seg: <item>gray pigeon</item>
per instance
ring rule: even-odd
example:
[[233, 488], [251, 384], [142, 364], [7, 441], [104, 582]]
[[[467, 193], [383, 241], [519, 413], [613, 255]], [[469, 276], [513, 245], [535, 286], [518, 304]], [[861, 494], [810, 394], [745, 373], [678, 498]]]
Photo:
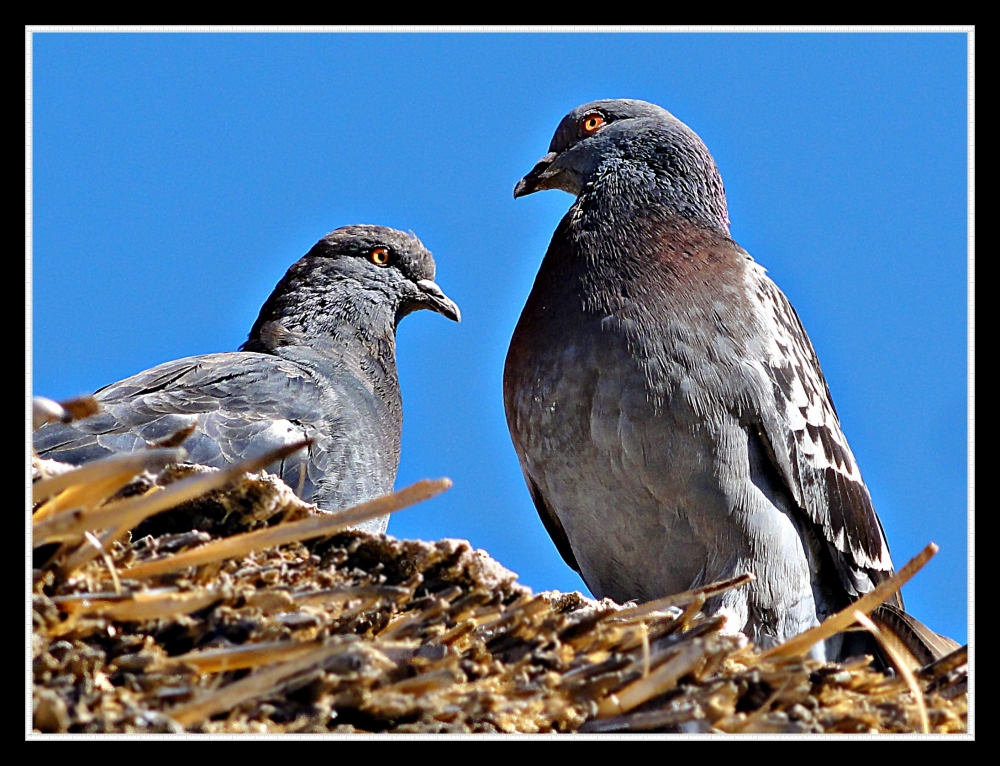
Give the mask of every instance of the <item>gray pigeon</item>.
[[[401, 318], [418, 309], [430, 309], [459, 322], [460, 310], [436, 285], [434, 257], [415, 236], [384, 227], [358, 225], [340, 228], [326, 236], [288, 270], [265, 303], [240, 351], [208, 354], [165, 363], [99, 390], [95, 396], [103, 412], [72, 424], [51, 423], [34, 432], [34, 447], [42, 457], [78, 464], [109, 455], [141, 449], [194, 424], [195, 430], [184, 442], [189, 461], [220, 468], [308, 437], [313, 445], [269, 467], [302, 497], [324, 510], [335, 511], [392, 491], [399, 462], [402, 410], [395, 360], [395, 330]], [[385, 531], [388, 516], [363, 525], [373, 531]]]
[[[504, 399], [509, 428], [531, 496], [557, 548], [597, 597], [646, 601], [749, 571], [757, 582], [717, 598], [709, 607], [724, 610], [758, 646], [773, 646], [810, 627], [869, 591], [894, 572], [884, 532], [842, 429], [814, 350], [789, 300], [730, 236], [725, 189], [713, 158], [697, 134], [662, 108], [638, 100], [604, 100], [582, 105], [562, 118], [547, 153], [515, 187], [515, 198], [546, 189], [563, 189], [577, 198], [556, 229], [512, 338], [504, 370]], [[881, 612], [912, 633], [927, 633], [913, 650], [921, 664], [958, 645], [939, 637], [905, 613], [898, 593]], [[814, 656], [836, 658], [873, 649], [867, 634], [846, 634], [814, 649]]]

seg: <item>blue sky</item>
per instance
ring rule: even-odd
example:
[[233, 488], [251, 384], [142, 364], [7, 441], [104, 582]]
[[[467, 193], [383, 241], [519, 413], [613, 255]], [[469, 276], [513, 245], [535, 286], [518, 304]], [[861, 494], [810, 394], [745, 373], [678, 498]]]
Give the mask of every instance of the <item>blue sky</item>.
[[460, 326], [427, 311], [405, 318], [397, 338], [404, 403], [403, 453], [397, 485], [447, 474], [456, 484], [446, 495], [393, 517], [388, 531], [397, 537], [466, 538], [516, 572], [534, 589], [585, 589], [551, 545], [525, 490], [504, 420], [500, 379], [508, 341], [552, 232], [573, 199], [555, 190], [514, 201], [512, 187], [545, 151], [560, 117], [581, 103], [600, 98], [640, 98], [667, 108], [701, 135], [720, 166], [728, 195], [733, 236], [770, 274], [796, 307], [815, 345], [844, 426], [885, 528], [897, 567], [933, 539], [943, 550], [904, 592], [909, 611], [938, 631], [967, 640], [967, 133], [967, 46], [964, 34], [41, 34], [32, 36], [32, 367], [34, 392], [56, 398], [87, 392], [163, 361], [238, 347], [278, 278], [324, 234], [342, 224], [369, 223], [413, 230], [436, 255], [439, 285], [463, 308]]

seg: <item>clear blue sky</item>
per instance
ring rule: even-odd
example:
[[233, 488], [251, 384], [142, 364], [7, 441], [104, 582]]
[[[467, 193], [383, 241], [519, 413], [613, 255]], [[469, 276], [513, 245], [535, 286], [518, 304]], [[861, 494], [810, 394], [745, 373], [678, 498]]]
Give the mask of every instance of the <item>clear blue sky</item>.
[[933, 539], [943, 550], [904, 592], [909, 610], [939, 631], [965, 641], [967, 612], [967, 43], [963, 34], [123, 34], [40, 34], [33, 35], [33, 388], [56, 399], [89, 391], [166, 360], [238, 347], [277, 280], [322, 235], [343, 224], [370, 223], [414, 230], [437, 257], [439, 285], [463, 308], [460, 326], [427, 311], [408, 317], [399, 328], [398, 356], [405, 414], [399, 487], [423, 477], [451, 476], [456, 486], [444, 496], [393, 517], [388, 532], [399, 537], [466, 538], [515, 571], [534, 589], [586, 589], [562, 562], [538, 520], [523, 483], [502, 412], [501, 375], [507, 344], [551, 233], [573, 199], [556, 190], [514, 201], [512, 187], [547, 149], [552, 132], [567, 110], [596, 98], [639, 97], [667, 108], [701, 135], [719, 164], [728, 194], [733, 237], [765, 266], [796, 307], [819, 355], [847, 434], [884, 525], [897, 567]]

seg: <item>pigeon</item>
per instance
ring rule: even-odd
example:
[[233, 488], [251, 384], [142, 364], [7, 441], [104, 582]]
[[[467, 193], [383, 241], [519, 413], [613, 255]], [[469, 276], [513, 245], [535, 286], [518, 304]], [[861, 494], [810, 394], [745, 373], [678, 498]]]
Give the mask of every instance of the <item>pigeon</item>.
[[[100, 389], [95, 395], [102, 412], [73, 424], [51, 423], [34, 431], [33, 444], [40, 457], [78, 464], [160, 443], [194, 426], [184, 443], [190, 462], [222, 468], [308, 437], [312, 444], [266, 469], [280, 476], [301, 498], [331, 512], [392, 492], [399, 462], [402, 407], [395, 360], [396, 330], [399, 321], [414, 310], [431, 309], [458, 323], [461, 310], [435, 283], [435, 260], [416, 236], [380, 226], [358, 225], [339, 228], [318, 241], [305, 256], [290, 267], [266, 301], [239, 351], [208, 354], [167, 362]], [[385, 532], [388, 516], [361, 526], [375, 532]]]
[[[506, 359], [503, 384], [507, 423], [531, 498], [562, 556], [598, 598], [647, 601], [748, 572], [757, 576], [752, 584], [714, 598], [707, 605], [762, 648], [780, 644], [855, 601], [894, 573], [886, 536], [843, 431], [815, 352], [794, 308], [761, 267], [731, 237], [725, 192], [719, 170], [703, 141], [687, 126], [657, 104], [625, 99], [596, 101], [576, 108], [561, 120], [546, 154], [515, 187], [514, 197], [557, 188], [577, 197], [555, 231], [513, 335]], [[906, 615], [900, 594], [893, 595], [881, 610], [902, 631], [922, 635], [913, 651], [921, 665], [958, 646]], [[868, 633], [841, 634], [811, 650], [818, 660], [875, 652]]]

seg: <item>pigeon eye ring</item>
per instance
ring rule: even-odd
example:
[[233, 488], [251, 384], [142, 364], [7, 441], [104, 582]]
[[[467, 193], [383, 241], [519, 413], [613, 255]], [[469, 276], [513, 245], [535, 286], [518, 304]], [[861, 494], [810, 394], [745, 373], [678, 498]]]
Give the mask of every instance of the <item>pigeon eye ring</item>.
[[375, 249], [370, 253], [370, 260], [375, 264], [383, 267], [388, 265], [390, 258], [389, 250], [383, 246]]

